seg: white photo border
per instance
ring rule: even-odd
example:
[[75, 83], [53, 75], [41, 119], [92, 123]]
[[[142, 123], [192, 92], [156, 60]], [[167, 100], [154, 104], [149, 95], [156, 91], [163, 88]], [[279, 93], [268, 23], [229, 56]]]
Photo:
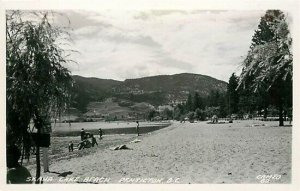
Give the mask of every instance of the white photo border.
[[[299, 171], [300, 167], [299, 163], [300, 159], [299, 151], [300, 139], [300, 130], [297, 126], [300, 124], [299, 119], [300, 110], [299, 99], [300, 95], [299, 84], [297, 87], [297, 82], [300, 82], [299, 75], [299, 55], [300, 45], [299, 36], [300, 32], [299, 28], [299, 20], [300, 11], [299, 7], [300, 1], [296, 0], [228, 0], [134, 0], [89, 0], [85, 1], [81, 0], [64, 0], [59, 1], [55, 0], [50, 1], [40, 0], [24, 0], [8, 1], [0, 1], [0, 64], [0, 74], [1, 78], [0, 83], [0, 92], [1, 98], [0, 103], [1, 109], [0, 113], [1, 129], [0, 137], [1, 144], [0, 151], [1, 155], [0, 160], [0, 190], [10, 191], [17, 190], [73, 190], [73, 191], [90, 189], [97, 190], [114, 190], [118, 189], [127, 190], [142, 190], [146, 191], [155, 190], [197, 190], [201, 189], [208, 190], [241, 190], [245, 191], [260, 190], [270, 190], [274, 191], [281, 190], [300, 190], [299, 180], [300, 180]], [[294, 72], [293, 81], [293, 115], [292, 144], [292, 184], [189, 184], [173, 184], [169, 185], [165, 184], [160, 185], [152, 184], [137, 184], [133, 185], [123, 184], [111, 184], [107, 185], [103, 184], [99, 185], [75, 184], [68, 185], [64, 184], [24, 185], [6, 185], [6, 164], [5, 159], [6, 151], [5, 147], [6, 143], [5, 139], [6, 121], [5, 97], [6, 95], [6, 77], [5, 50], [6, 46], [5, 41], [5, 10], [15, 10], [17, 9], [26, 10], [68, 10], [72, 9], [89, 10], [101, 10], [105, 9], [126, 10], [171, 9], [182, 10], [256, 10], [279, 9], [291, 13], [294, 25], [291, 30], [293, 41], [294, 64], [293, 67]]]

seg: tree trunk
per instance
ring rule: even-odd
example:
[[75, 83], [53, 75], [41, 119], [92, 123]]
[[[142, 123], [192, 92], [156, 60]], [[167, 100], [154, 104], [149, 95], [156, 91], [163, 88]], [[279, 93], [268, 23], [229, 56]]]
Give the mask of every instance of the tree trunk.
[[34, 183], [39, 184], [39, 181], [41, 169], [40, 160], [40, 147], [38, 146], [36, 146], [36, 163], [37, 167], [36, 172], [36, 182]]
[[[40, 180], [41, 171], [40, 156], [40, 148], [38, 143], [37, 142], [36, 148], [36, 163], [37, 167], [36, 172], [36, 182], [34, 183], [39, 184], [40, 182], [39, 178]], [[40, 135], [40, 127], [38, 127], [37, 134], [37, 139], [39, 139]], [[38, 142], [40, 141], [36, 141]]]
[[25, 142], [26, 138], [25, 137], [27, 136], [26, 133], [27, 130], [26, 129], [28, 128], [22, 127], [22, 144], [20, 145], [22, 145], [21, 160], [21, 165], [23, 165], [23, 161], [25, 153], [25, 148], [26, 140]]
[[23, 139], [22, 149], [21, 158], [21, 163], [20, 161], [21, 165], [23, 165], [23, 161], [25, 152], [25, 147], [24, 143], [25, 145], [24, 141]]
[[280, 103], [279, 108], [279, 126], [284, 126], [283, 112], [283, 107], [282, 103]]
[[284, 117], [284, 121], [287, 121], [287, 111], [285, 110], [283, 111]]
[[264, 109], [264, 116], [263, 116], [265, 120], [267, 117], [268, 111], [266, 106]]

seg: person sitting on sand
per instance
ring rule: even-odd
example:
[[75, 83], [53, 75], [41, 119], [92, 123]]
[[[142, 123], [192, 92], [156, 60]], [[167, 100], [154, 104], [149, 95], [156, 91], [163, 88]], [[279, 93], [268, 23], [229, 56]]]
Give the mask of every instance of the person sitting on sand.
[[79, 144], [78, 142], [78, 147], [77, 145], [78, 149], [79, 150], [86, 148], [84, 147], [85, 143], [85, 139], [83, 142], [82, 140]]
[[96, 140], [96, 139], [93, 134], [91, 135], [92, 141], [92, 147], [94, 147], [95, 143], [98, 147], [98, 144]]
[[82, 128], [80, 133], [81, 137], [81, 141], [83, 141], [85, 138], [85, 133], [84, 128]]
[[69, 152], [73, 152], [73, 146], [74, 146], [72, 141], [71, 141], [68, 146]]
[[139, 136], [139, 121], [136, 121], [137, 124], [136, 129], [137, 136]]
[[85, 140], [81, 141], [78, 145], [78, 150], [84, 149], [86, 144], [86, 141], [88, 140]]
[[29, 184], [33, 182], [29, 181], [30, 179], [31, 181], [31, 176], [30, 172], [26, 168], [19, 164], [18, 160], [20, 159], [21, 153], [17, 146], [13, 145], [7, 147], [7, 165], [8, 169], [7, 174], [7, 183], [10, 184]]
[[85, 148], [84, 145], [85, 145], [85, 141], [81, 141], [78, 145], [78, 150], [84, 149]]
[[86, 148], [90, 148], [92, 146], [91, 142], [87, 139], [85, 139], [79, 143], [78, 146], [78, 150], [80, 150]]

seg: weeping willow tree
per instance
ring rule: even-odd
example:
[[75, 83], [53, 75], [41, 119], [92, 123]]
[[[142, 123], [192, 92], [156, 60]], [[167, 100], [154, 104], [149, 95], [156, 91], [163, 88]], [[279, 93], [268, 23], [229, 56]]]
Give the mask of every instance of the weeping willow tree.
[[252, 39], [252, 44], [246, 58], [243, 63], [244, 65], [239, 81], [239, 87], [250, 90], [254, 93], [260, 93], [262, 96], [267, 94], [270, 99], [271, 103], [278, 107], [279, 115], [279, 125], [283, 127], [283, 113], [285, 107], [292, 107], [292, 75], [293, 77], [292, 68], [293, 68], [292, 41], [285, 15], [280, 10], [268, 10], [264, 16], [262, 17], [259, 25]]
[[[57, 112], [61, 112], [67, 108], [71, 96], [70, 92], [73, 82], [69, 70], [63, 65], [69, 62], [68, 57], [68, 52], [61, 47], [66, 47], [71, 40], [66, 28], [64, 28], [53, 25], [54, 17], [54, 13], [48, 12], [32, 12], [8, 11], [6, 15], [6, 103], [7, 145], [14, 144], [19, 146], [22, 150], [22, 156], [28, 156], [30, 151], [31, 143], [31, 139], [30, 135], [31, 129], [31, 122], [39, 135], [43, 130], [51, 128], [50, 118], [53, 111]], [[37, 147], [37, 165], [36, 178], [40, 177], [39, 147]]]

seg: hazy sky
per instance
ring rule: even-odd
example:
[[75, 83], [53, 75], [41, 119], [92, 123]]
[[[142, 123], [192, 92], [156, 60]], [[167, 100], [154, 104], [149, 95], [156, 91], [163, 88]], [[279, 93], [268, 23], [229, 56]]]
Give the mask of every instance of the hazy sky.
[[[85, 11], [69, 11], [65, 12], [69, 18], [73, 29], [72, 34], [74, 40], [73, 49], [77, 50], [81, 53], [72, 55], [79, 64], [71, 64], [68, 66], [72, 73], [88, 77], [96, 77], [100, 78], [121, 80], [162, 74], [189, 73], [194, 73], [208, 75], [227, 82], [233, 72], [239, 73], [241, 68], [240, 65], [249, 48], [252, 36], [259, 22], [265, 11], [157, 11], [150, 10], [140, 11], [118, 10], [97, 12]], [[64, 23], [63, 18], [58, 21]]]

